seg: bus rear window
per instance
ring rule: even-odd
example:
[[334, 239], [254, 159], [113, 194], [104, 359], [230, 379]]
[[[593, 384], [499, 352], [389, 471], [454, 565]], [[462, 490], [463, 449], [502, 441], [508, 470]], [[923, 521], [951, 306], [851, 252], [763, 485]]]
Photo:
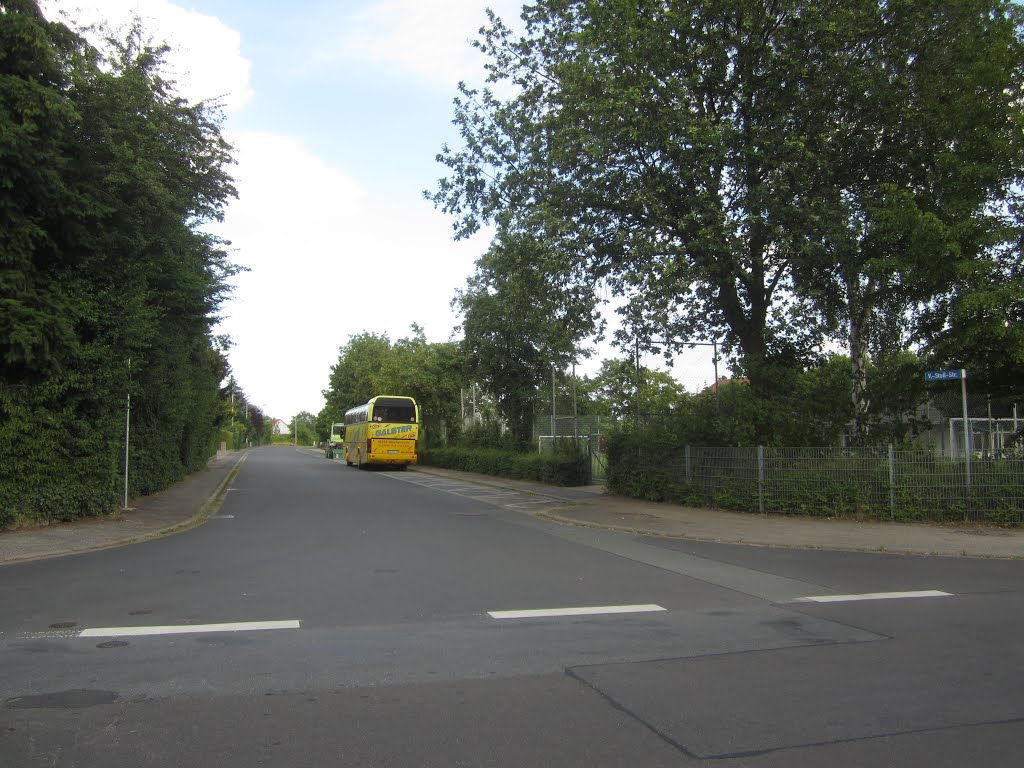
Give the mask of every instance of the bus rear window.
[[390, 420], [397, 422], [415, 422], [415, 408], [411, 406], [391, 408], [392, 415]]
[[379, 422], [410, 423], [414, 423], [416, 419], [416, 413], [415, 406], [410, 402], [395, 399], [397, 400], [378, 402], [374, 405], [373, 414], [373, 420]]

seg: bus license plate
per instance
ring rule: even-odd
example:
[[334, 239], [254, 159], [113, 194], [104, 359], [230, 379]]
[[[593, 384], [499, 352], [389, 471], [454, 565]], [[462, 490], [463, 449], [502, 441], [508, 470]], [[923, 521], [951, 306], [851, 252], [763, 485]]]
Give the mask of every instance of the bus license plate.
[[396, 455], [400, 452], [397, 450], [388, 450], [387, 453], [390, 454], [396, 454]]

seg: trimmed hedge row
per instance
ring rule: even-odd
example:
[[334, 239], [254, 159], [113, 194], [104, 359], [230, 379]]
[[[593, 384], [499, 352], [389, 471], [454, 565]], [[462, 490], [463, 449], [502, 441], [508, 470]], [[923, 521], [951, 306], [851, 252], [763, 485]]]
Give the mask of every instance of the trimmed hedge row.
[[422, 465], [491, 475], [513, 479], [532, 480], [560, 486], [579, 486], [588, 483], [588, 458], [584, 455], [543, 455], [536, 453], [520, 453], [496, 449], [478, 448], [450, 448], [433, 448], [421, 454], [419, 460]]

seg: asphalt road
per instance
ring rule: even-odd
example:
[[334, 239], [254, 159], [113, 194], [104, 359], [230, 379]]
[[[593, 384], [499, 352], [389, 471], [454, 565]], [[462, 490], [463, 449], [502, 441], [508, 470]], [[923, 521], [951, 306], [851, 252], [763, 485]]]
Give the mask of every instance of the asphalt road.
[[[9, 566], [0, 571], [0, 766], [365, 766], [1017, 766], [1024, 746], [1024, 562], [778, 550], [655, 539], [557, 525], [527, 515], [545, 501], [408, 472], [359, 471], [311, 452], [280, 448], [252, 452], [214, 519], [181, 535], [117, 549]], [[511, 616], [507, 612], [610, 607], [636, 612]]]

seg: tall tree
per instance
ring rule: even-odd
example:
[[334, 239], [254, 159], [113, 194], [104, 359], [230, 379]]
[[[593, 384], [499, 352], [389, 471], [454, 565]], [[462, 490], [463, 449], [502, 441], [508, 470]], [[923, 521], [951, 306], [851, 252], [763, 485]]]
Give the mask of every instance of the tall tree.
[[659, 424], [688, 398], [684, 389], [668, 372], [654, 370], [643, 367], [637, 368], [635, 361], [619, 359], [603, 360], [600, 370], [594, 378], [586, 382], [586, 390], [601, 412], [623, 421], [651, 419], [655, 424]]
[[392, 347], [391, 352], [382, 372], [386, 380], [392, 383], [389, 392], [413, 396], [420, 407], [423, 430], [421, 440], [431, 445], [440, 444], [445, 436], [459, 424], [460, 390], [466, 383], [466, 365], [461, 349], [453, 342], [433, 344], [427, 342], [423, 329], [415, 323], [411, 326], [412, 336], [397, 340]]
[[1020, 402], [1024, 393], [1024, 266], [1019, 245], [996, 251], [989, 262], [976, 268], [954, 290], [935, 303], [923, 334], [936, 367], [967, 368], [972, 391], [1016, 403]]
[[340, 348], [338, 361], [331, 369], [328, 387], [323, 393], [326, 403], [322, 413], [329, 415], [332, 422], [341, 421], [344, 414], [349, 408], [365, 403], [373, 396], [385, 393], [386, 383], [381, 374], [391, 350], [391, 343], [387, 336], [364, 332], [350, 337], [348, 342]]
[[728, 335], [727, 343], [738, 347], [752, 379], [763, 390], [772, 380], [765, 370], [777, 345], [792, 343], [791, 324], [814, 325], [788, 289], [796, 237], [786, 225], [799, 207], [801, 164], [806, 152], [800, 135], [811, 123], [809, 96], [803, 88], [786, 86], [815, 78], [815, 63], [804, 54], [794, 2], [576, 2], [546, 1], [524, 10], [528, 34], [518, 41], [496, 17], [479, 44], [490, 60], [492, 80], [515, 82], [519, 93], [506, 100], [465, 88], [456, 105], [456, 119], [467, 141], [460, 150], [444, 150], [439, 159], [452, 170], [433, 197], [438, 205], [458, 216], [457, 234], [472, 232], [480, 221], [508, 214], [519, 228], [544, 227], [561, 239], [565, 274], [605, 281], [634, 305], [626, 311], [645, 320], [646, 331], [677, 342]]
[[[472, 233], [483, 221], [501, 219], [510, 230], [553, 233], [560, 240], [561, 272], [582, 283], [600, 279], [633, 304], [625, 312], [642, 319], [642, 329], [684, 346], [689, 339], [723, 337], [735, 350], [756, 394], [770, 398], [779, 379], [772, 368], [793, 365], [847, 321], [852, 345], [858, 345], [865, 312], [927, 302], [955, 264], [889, 281], [901, 290], [874, 291], [870, 274], [875, 265], [889, 277], [928, 252], [950, 253], [972, 236], [949, 236], [977, 211], [978, 185], [949, 203], [943, 219], [930, 201], [945, 200], [932, 182], [947, 172], [969, 187], [971, 154], [986, 164], [986, 145], [1019, 125], [1004, 122], [1017, 96], [1000, 91], [1016, 74], [1016, 12], [1008, 0], [949, 4], [933, 0], [810, 2], [806, 0], [541, 0], [523, 10], [527, 33], [518, 40], [496, 16], [478, 44], [489, 60], [490, 80], [513, 92], [507, 99], [463, 86], [454, 113], [465, 143], [438, 156], [449, 172], [432, 196], [436, 204], [456, 217], [456, 236]], [[976, 99], [957, 96], [957, 89], [984, 87]], [[948, 48], [942, 38], [944, 31], [956, 33]], [[990, 176], [980, 187], [996, 193]], [[771, 439], [762, 423], [758, 439]]]
[[545, 239], [499, 229], [499, 234], [487, 252], [477, 261], [475, 273], [453, 302], [462, 314], [463, 346], [471, 379], [482, 383], [497, 401], [499, 411], [520, 443], [529, 443], [532, 438], [533, 418], [538, 395], [550, 378], [552, 364], [563, 368], [576, 359], [579, 342], [597, 329], [594, 291], [584, 283], [576, 282], [559, 268], [556, 256]]
[[868, 354], [893, 355], [935, 323], [937, 300], [993, 272], [989, 265], [1008, 237], [1017, 246], [1006, 208], [1022, 170], [1022, 80], [1024, 61], [1019, 7], [1001, 0], [965, 0], [955, 3], [922, 0], [896, 3], [844, 2], [837, 27], [807, 40], [813, 56], [836, 71], [825, 78], [832, 86], [823, 100], [819, 130], [809, 138], [817, 166], [808, 178], [807, 194], [814, 198], [821, 223], [809, 229], [812, 239], [797, 267], [798, 290], [808, 291], [824, 314], [844, 325], [853, 374], [854, 438], [866, 439], [871, 409], [867, 389]]
[[348, 343], [340, 348], [338, 361], [332, 368], [328, 389], [324, 391], [326, 403], [316, 421], [317, 430], [325, 437], [332, 423], [341, 421], [347, 410], [377, 395], [407, 395], [415, 398], [420, 407], [425, 440], [434, 444], [458, 422], [459, 390], [465, 383], [465, 365], [460, 351], [455, 343], [433, 344], [427, 343], [423, 329], [413, 323], [411, 337], [401, 339], [392, 344], [387, 336], [364, 332], [351, 336]]

